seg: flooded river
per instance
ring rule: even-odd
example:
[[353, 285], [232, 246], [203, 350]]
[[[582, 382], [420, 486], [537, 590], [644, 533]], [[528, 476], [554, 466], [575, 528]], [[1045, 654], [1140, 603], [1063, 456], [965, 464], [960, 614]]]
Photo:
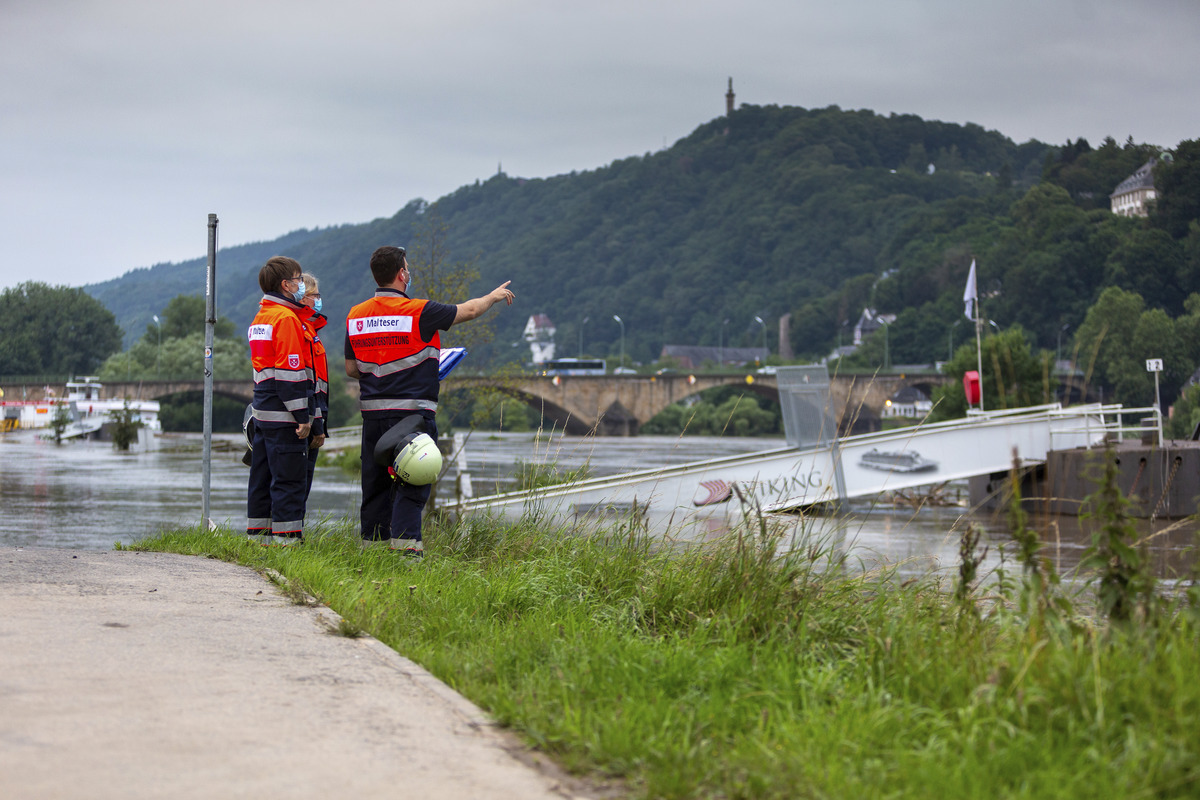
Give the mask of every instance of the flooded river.
[[[117, 543], [131, 543], [171, 526], [197, 524], [201, 518], [201, 436], [163, 436], [158, 450], [119, 454], [106, 442], [80, 442], [58, 446], [27, 431], [0, 436], [0, 545], [106, 549]], [[473, 432], [465, 446], [476, 495], [511, 489], [519, 464], [554, 464], [563, 472], [586, 465], [592, 477], [776, 448], [783, 440], [724, 437], [674, 437], [596, 438]], [[965, 487], [950, 486], [942, 492], [942, 499], [963, 504], [927, 506], [918, 511], [877, 500], [854, 504], [848, 513], [807, 523], [841, 544], [853, 562], [869, 568], [880, 563], [901, 564], [901, 572], [917, 574], [941, 570], [951, 577], [957, 568], [960, 531], [971, 522], [982, 528], [989, 551], [984, 570], [996, 568], [1006, 537], [1003, 520], [967, 511]], [[212, 460], [210, 509], [214, 520], [238, 530], [244, 526], [247, 469], [241, 462], [240, 436], [217, 435]], [[1149, 539], [1144, 549], [1160, 577], [1177, 577], [1194, 563], [1195, 525], [1141, 521], [1138, 530]], [[356, 519], [360, 494], [356, 477], [331, 466], [318, 469], [309, 506], [309, 525], [322, 517]], [[1089, 528], [1074, 516], [1034, 519], [1061, 571], [1073, 570], [1089, 541]]]

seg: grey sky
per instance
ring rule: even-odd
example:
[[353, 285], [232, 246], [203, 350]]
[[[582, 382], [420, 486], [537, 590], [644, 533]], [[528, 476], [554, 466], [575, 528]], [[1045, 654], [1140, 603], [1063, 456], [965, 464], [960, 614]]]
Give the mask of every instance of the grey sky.
[[1106, 136], [1168, 146], [1200, 136], [1200, 5], [1194, 0], [1011, 0], [984, 4], [957, 0], [669, 0], [611, 0], [605, 3], [538, 0], [443, 0], [437, 3], [288, 0], [1, 0], [0, 10], [0, 289], [28, 280], [75, 286], [115, 277], [133, 268], [204, 255], [208, 212], [219, 214], [221, 246], [274, 238], [292, 229], [362, 222], [392, 214], [415, 196], [431, 200], [503, 169], [511, 176], [542, 177], [603, 166], [613, 160], [661, 149], [723, 112], [727, 77], [732, 76], [738, 103], [873, 109], [985, 126], [1020, 142], [1033, 138], [1056, 144], [1083, 136], [1096, 145]]

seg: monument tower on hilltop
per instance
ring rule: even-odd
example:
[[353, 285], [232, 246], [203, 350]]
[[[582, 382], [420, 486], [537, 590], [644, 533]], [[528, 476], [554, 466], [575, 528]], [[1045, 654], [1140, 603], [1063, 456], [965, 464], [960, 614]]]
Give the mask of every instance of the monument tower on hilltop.
[[728, 82], [728, 89], [725, 96], [726, 100], [726, 112], [727, 116], [732, 115], [734, 108], [735, 95], [732, 86], [732, 77], [729, 77]]

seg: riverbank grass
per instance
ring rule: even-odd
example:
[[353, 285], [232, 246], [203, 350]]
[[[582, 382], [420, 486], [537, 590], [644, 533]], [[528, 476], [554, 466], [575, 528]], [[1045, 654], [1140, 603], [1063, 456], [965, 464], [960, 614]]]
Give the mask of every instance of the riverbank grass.
[[939, 797], [1196, 797], [1200, 790], [1200, 670], [1197, 617], [1186, 598], [1140, 626], [1076, 618], [1021, 601], [1020, 576], [991, 582], [986, 598], [973, 589], [973, 573], [956, 590], [934, 578], [902, 582], [885, 572], [864, 575], [841, 569], [832, 550], [810, 542], [779, 555], [780, 540], [762, 529], [701, 546], [658, 548], [629, 528], [588, 535], [528, 523], [468, 522], [429, 526], [424, 560], [415, 564], [378, 549], [361, 549], [355, 526], [328, 522], [309, 532], [305, 545], [290, 549], [260, 548], [234, 532], [172, 531], [135, 547], [212, 556], [280, 575], [295, 598], [324, 602], [345, 619], [342, 634], [367, 632], [417, 662], [574, 772], [621, 782], [630, 796], [654, 798]]

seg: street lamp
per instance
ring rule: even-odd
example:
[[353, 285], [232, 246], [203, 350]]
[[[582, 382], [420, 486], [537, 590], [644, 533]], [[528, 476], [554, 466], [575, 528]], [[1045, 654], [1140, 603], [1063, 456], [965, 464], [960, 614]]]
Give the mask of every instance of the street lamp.
[[954, 347], [953, 346], [953, 338], [954, 330], [963, 320], [958, 318], [949, 330], [949, 346], [948, 361], [953, 360]]
[[718, 369], [722, 368], [724, 361], [724, 339], [723, 334], [725, 327], [729, 322], [728, 318], [723, 320], [719, 329], [718, 363]]
[[880, 317], [880, 321], [884, 329], [885, 356], [883, 369], [886, 372], [890, 371], [890, 354], [889, 331], [889, 324]]
[[156, 352], [156, 380], [160, 379], [160, 372], [159, 368], [161, 349], [161, 324], [158, 316], [154, 314], [153, 320], [157, 327], [158, 335], [158, 344]]
[[767, 330], [765, 321], [759, 316], [755, 316], [754, 320], [762, 326], [762, 335], [764, 355], [763, 356], [764, 364], [766, 358], [769, 354], [769, 350], [767, 346]]
[[1063, 324], [1058, 332], [1056, 350], [1056, 358], [1055, 369], [1058, 369], [1058, 362], [1061, 361], [1061, 344], [1062, 334], [1071, 326], [1068, 324]]
[[623, 321], [619, 316], [614, 314], [612, 318], [615, 321], [619, 324], [621, 329], [620, 340], [620, 362], [619, 367], [623, 366], [624, 354], [625, 331]]
[[583, 329], [585, 324], [589, 321], [589, 317], [585, 316], [580, 323], [579, 328], [579, 358], [583, 358]]

